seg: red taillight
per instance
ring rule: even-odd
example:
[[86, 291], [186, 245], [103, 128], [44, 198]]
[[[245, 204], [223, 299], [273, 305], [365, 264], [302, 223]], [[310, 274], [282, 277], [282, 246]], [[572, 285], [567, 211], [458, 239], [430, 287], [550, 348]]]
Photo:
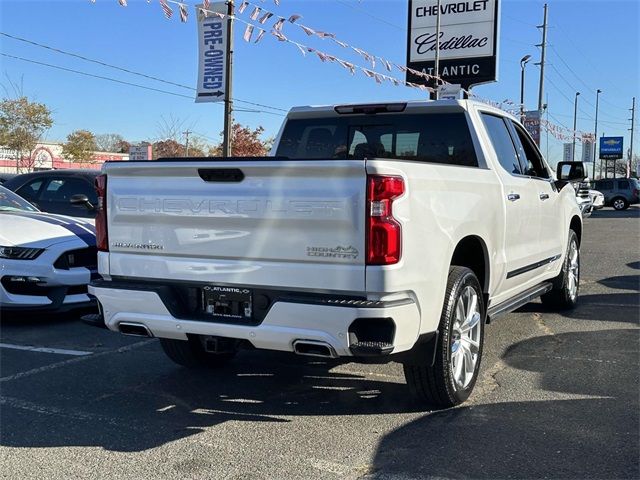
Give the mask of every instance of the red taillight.
[[109, 251], [107, 225], [107, 206], [106, 201], [107, 177], [104, 173], [95, 178], [95, 187], [97, 194], [98, 202], [97, 209], [97, 213], [95, 221], [96, 233], [96, 239], [97, 249], [100, 251]]
[[393, 200], [404, 194], [405, 188], [404, 181], [401, 177], [393, 176], [369, 175], [367, 179], [367, 265], [388, 265], [397, 263], [400, 259], [401, 253], [401, 225], [393, 216], [392, 208]]

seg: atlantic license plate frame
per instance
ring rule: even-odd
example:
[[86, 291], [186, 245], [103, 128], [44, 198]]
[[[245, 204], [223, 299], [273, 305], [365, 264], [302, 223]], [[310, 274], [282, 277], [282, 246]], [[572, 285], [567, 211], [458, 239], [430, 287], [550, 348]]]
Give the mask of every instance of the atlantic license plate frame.
[[212, 285], [208, 285], [202, 288], [202, 307], [203, 313], [213, 318], [220, 317], [232, 320], [248, 321], [252, 320], [253, 314], [253, 308], [252, 301], [253, 297], [251, 289]]

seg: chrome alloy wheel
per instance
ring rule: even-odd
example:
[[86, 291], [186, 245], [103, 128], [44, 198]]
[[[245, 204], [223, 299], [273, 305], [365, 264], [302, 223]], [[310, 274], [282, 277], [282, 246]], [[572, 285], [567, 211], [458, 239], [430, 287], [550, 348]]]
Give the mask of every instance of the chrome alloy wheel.
[[576, 240], [572, 240], [569, 248], [568, 257], [567, 287], [569, 295], [572, 301], [574, 301], [577, 295], [579, 280], [580, 267], [579, 262], [579, 252]]
[[470, 286], [466, 286], [458, 298], [456, 305], [454, 321], [451, 334], [451, 371], [456, 387], [464, 389], [473, 379], [476, 365], [478, 361], [481, 337], [481, 317], [477, 291]]
[[614, 199], [613, 205], [614, 209], [618, 210], [622, 210], [624, 208], [625, 204], [624, 200], [623, 200], [619, 198], [615, 200]]

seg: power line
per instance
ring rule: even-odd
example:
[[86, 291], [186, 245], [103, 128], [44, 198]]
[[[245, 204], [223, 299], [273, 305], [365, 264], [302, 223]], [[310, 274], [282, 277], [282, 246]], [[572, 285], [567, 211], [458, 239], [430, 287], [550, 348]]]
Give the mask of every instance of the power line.
[[[142, 89], [189, 99], [193, 100], [192, 96], [146, 86], [109, 77], [103, 76], [81, 71], [47, 63], [8, 54], [0, 52], [2, 56], [46, 67], [90, 77], [113, 82]], [[267, 111], [257, 111], [255, 112], [280, 116], [284, 116], [283, 114]]]
[[368, 11], [364, 9], [359, 5], [354, 5], [342, 0], [335, 0], [339, 3], [352, 9], [357, 10], [373, 19], [392, 27], [397, 28], [395, 29], [405, 30], [405, 27], [399, 25], [388, 21], [387, 20], [372, 14]]
[[[127, 73], [166, 84], [194, 91], [196, 90], [194, 87], [170, 81], [150, 75], [139, 72], [91, 58], [78, 54], [53, 47], [24, 38], [9, 34], [4, 32], [0, 32], [0, 35], [58, 53], [76, 58]], [[234, 98], [233, 100], [242, 103], [259, 107], [285, 112], [288, 110], [281, 108]]]
[[26, 62], [48, 67], [68, 72], [109, 81], [148, 90], [180, 97], [192, 99], [192, 97], [187, 95], [177, 93], [141, 85], [121, 80], [103, 76], [80, 71], [60, 66], [37, 61], [0, 52], [0, 55], [10, 58], [20, 60]]
[[[574, 93], [580, 90], [570, 83], [555, 66], [554, 64], [550, 63], [551, 68], [555, 71], [560, 78], [571, 88]], [[589, 101], [585, 96], [582, 101], [591, 107], [595, 109], [595, 105]], [[616, 117], [609, 114], [603, 114], [610, 118], [617, 119], [621, 119], [621, 117]], [[590, 115], [586, 113], [581, 108], [577, 109], [586, 115]], [[591, 116], [589, 119], [593, 119]], [[614, 121], [609, 123], [615, 123]]]
[[[590, 55], [586, 55], [573, 41], [570, 36], [565, 33], [562, 28], [557, 28], [556, 25], [557, 30], [567, 39], [569, 43], [579, 54], [581, 59], [583, 59], [592, 67], [594, 71], [598, 71], [600, 67], [595, 66], [590, 59]], [[613, 104], [605, 99], [602, 99], [602, 101], [613, 106], [625, 110], [629, 110], [625, 107], [621, 107]], [[617, 91], [619, 95], [623, 96], [622, 92], [612, 83], [609, 83], [609, 86], [614, 87], [613, 90]]]

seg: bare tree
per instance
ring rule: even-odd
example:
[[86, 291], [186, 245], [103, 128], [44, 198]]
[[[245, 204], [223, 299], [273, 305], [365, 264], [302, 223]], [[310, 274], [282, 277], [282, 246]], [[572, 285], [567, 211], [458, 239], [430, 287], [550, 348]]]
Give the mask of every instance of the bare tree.
[[95, 136], [95, 140], [97, 148], [97, 150], [106, 152], [121, 153], [127, 153], [130, 145], [130, 143], [126, 141], [122, 135], [114, 133], [109, 133], [105, 134], [100, 134]]
[[157, 135], [160, 140], [172, 140], [179, 143], [182, 137], [182, 132], [191, 127], [185, 127], [186, 121], [174, 116], [170, 114], [168, 119], [162, 115], [157, 123]]

